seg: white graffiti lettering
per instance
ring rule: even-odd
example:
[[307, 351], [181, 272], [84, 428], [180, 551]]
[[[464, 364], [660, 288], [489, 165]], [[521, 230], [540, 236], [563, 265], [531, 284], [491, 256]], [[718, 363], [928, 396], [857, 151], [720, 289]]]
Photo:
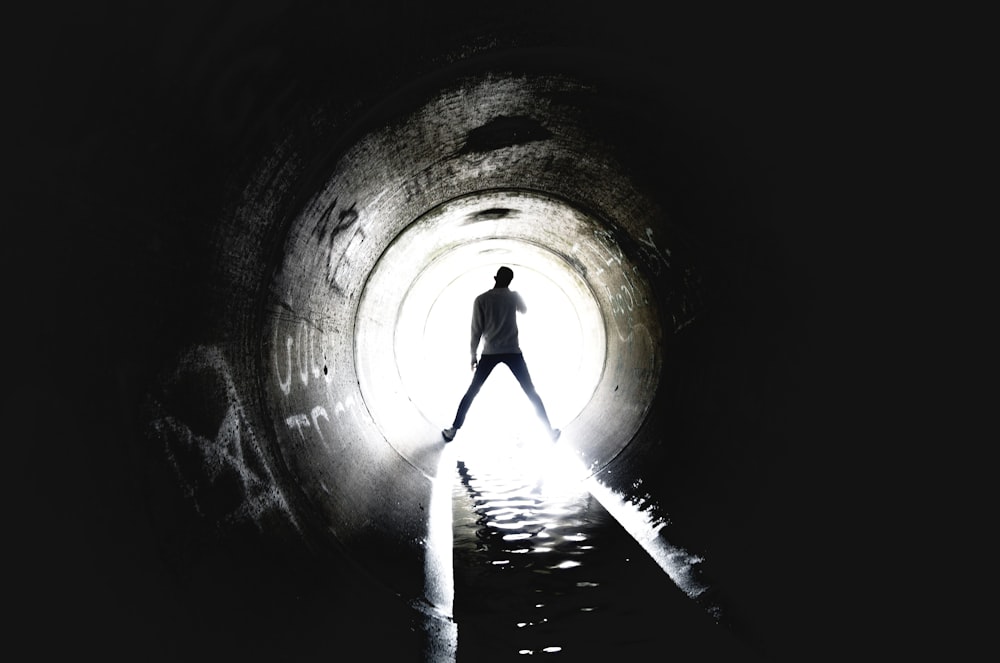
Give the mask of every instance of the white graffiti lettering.
[[305, 441], [305, 436], [301, 428], [308, 428], [310, 424], [308, 417], [303, 414], [295, 414], [297, 415], [292, 415], [286, 418], [285, 422], [288, 427], [296, 429], [299, 433], [300, 437]]
[[312, 409], [311, 413], [313, 425], [319, 435], [320, 439], [325, 441], [322, 431], [318, 424], [318, 420], [320, 417], [325, 418], [329, 424], [330, 419], [325, 409], [321, 406], [317, 406]]
[[291, 353], [293, 344], [293, 340], [290, 336], [286, 338], [286, 372], [287, 378], [282, 378], [279, 367], [280, 362], [276, 353], [275, 358], [275, 365], [278, 382], [280, 388], [285, 395], [289, 395], [291, 390], [292, 373], [291, 360]]
[[[298, 375], [300, 384], [304, 387], [309, 385], [310, 380], [317, 380], [323, 377], [328, 383], [333, 379], [325, 360], [323, 344], [325, 336], [322, 332], [311, 327], [304, 321], [299, 324], [295, 333], [286, 335], [284, 341], [284, 356], [282, 356], [282, 343], [276, 341], [273, 358], [278, 386], [284, 395], [290, 395], [293, 381], [293, 373]], [[276, 338], [280, 337], [280, 332], [276, 329], [275, 334]]]

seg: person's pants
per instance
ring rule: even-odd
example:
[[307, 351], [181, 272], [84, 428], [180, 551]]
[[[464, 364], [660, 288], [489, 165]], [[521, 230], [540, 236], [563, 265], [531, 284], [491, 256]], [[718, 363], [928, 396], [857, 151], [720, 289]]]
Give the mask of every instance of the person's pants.
[[539, 417], [547, 427], [551, 427], [544, 405], [532, 382], [527, 366], [521, 353], [512, 353], [508, 354], [483, 354], [479, 361], [471, 383], [460, 403], [453, 424], [453, 428], [458, 429], [463, 425], [470, 406], [488, 377], [498, 364], [503, 363], [507, 365], [534, 406]]

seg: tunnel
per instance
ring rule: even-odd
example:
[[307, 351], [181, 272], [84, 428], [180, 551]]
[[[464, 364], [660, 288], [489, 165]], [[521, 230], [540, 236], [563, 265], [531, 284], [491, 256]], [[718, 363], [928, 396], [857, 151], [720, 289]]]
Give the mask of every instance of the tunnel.
[[[698, 261], [697, 236], [669, 211], [670, 202], [630, 172], [651, 179], [650, 163], [634, 162], [637, 141], [662, 139], [669, 117], [638, 118], [622, 97], [636, 84], [611, 77], [601, 82], [562, 72], [570, 56], [558, 52], [525, 56], [517, 52], [468, 59], [412, 83], [404, 98], [386, 98], [367, 125], [362, 117], [355, 141], [336, 149], [309, 135], [285, 139], [308, 148], [301, 172], [288, 171], [291, 155], [269, 161], [250, 178], [247, 196], [221, 225], [219, 279], [253, 277], [246, 310], [232, 314], [247, 352], [237, 361], [220, 346], [193, 346], [149, 399], [149, 437], [199, 511], [237, 506], [226, 516], [259, 524], [275, 518], [310, 540], [332, 538], [334, 543], [406, 602], [423, 604], [447, 625], [452, 617], [424, 596], [431, 484], [451, 476], [439, 469], [440, 429], [449, 423], [466, 375], [468, 303], [502, 264], [511, 267], [527, 292], [546, 302], [523, 320], [525, 353], [535, 348], [536, 381], [549, 396], [550, 415], [563, 427], [561, 443], [590, 475], [625, 501], [664, 510], [649, 493], [655, 480], [640, 469], [646, 449], [663, 445], [680, 414], [668, 387], [673, 365], [667, 347], [703, 314], [706, 285]], [[668, 169], [680, 168], [669, 144], [653, 148]], [[266, 242], [242, 229], [256, 226], [275, 235]], [[290, 201], [277, 204], [275, 189], [289, 191]], [[530, 334], [555, 337], [547, 348]], [[254, 394], [240, 396], [246, 384], [255, 384]], [[586, 68], [577, 54], [572, 65]]]
[[[81, 409], [65, 439], [85, 439], [63, 453], [53, 483], [86, 488], [46, 506], [60, 528], [31, 524], [39, 540], [101, 541], [65, 570], [66, 616], [78, 645], [119, 661], [141, 651], [145, 660], [461, 660], [463, 622], [450, 612], [448, 535], [434, 529], [432, 514], [451, 508], [440, 491], [457, 480], [451, 448], [440, 438], [467, 384], [469, 307], [500, 265], [510, 266], [530, 308], [522, 323], [523, 347], [560, 437], [562, 460], [618, 520], [663, 573], [663, 592], [639, 609], [662, 616], [662, 627], [637, 646], [647, 660], [793, 660], [824, 645], [829, 575], [821, 570], [808, 500], [816, 476], [800, 471], [802, 431], [813, 424], [806, 357], [822, 251], [811, 230], [829, 220], [804, 202], [810, 181], [800, 169], [813, 128], [792, 85], [807, 66], [787, 56], [766, 17], [735, 14], [724, 20], [679, 12], [662, 21], [626, 10], [517, 6], [429, 12], [396, 8], [388, 20], [375, 7], [293, 3], [237, 8], [222, 3], [153, 17], [133, 9], [82, 18], [86, 31], [56, 22], [61, 48], [88, 46], [80, 75], [53, 49], [43, 64], [61, 80], [60, 97], [82, 100], [75, 121], [61, 124], [40, 113], [63, 170], [34, 192], [36, 201], [56, 181], [69, 201], [53, 263], [84, 266], [96, 285], [56, 272], [67, 314], [93, 354], [78, 358], [77, 380], [100, 380], [100, 404]], [[524, 432], [483, 403], [465, 434], [472, 439], [504, 424]]]

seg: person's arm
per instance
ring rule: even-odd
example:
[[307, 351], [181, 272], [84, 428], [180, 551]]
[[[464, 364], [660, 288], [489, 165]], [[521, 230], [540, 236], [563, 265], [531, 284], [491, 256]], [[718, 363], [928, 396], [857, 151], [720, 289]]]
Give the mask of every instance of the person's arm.
[[477, 352], [483, 330], [483, 315], [479, 298], [474, 302], [471, 326], [471, 339], [470, 343], [471, 355], [471, 366], [474, 370], [477, 365]]
[[526, 313], [526, 305], [523, 299], [519, 293], [515, 293], [516, 297], [516, 307], [517, 311], [523, 314]]

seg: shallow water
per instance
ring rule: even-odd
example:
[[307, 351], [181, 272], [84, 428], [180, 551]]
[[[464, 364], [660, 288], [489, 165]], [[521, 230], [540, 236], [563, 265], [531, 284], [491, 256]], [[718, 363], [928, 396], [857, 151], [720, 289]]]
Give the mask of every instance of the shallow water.
[[524, 661], [528, 655], [572, 661], [589, 660], [595, 656], [662, 656], [672, 628], [684, 628], [659, 609], [677, 601], [688, 601], [661, 569], [578, 480], [548, 477], [537, 458], [520, 455], [517, 447], [458, 459], [453, 485], [455, 620], [458, 625], [457, 661]]

